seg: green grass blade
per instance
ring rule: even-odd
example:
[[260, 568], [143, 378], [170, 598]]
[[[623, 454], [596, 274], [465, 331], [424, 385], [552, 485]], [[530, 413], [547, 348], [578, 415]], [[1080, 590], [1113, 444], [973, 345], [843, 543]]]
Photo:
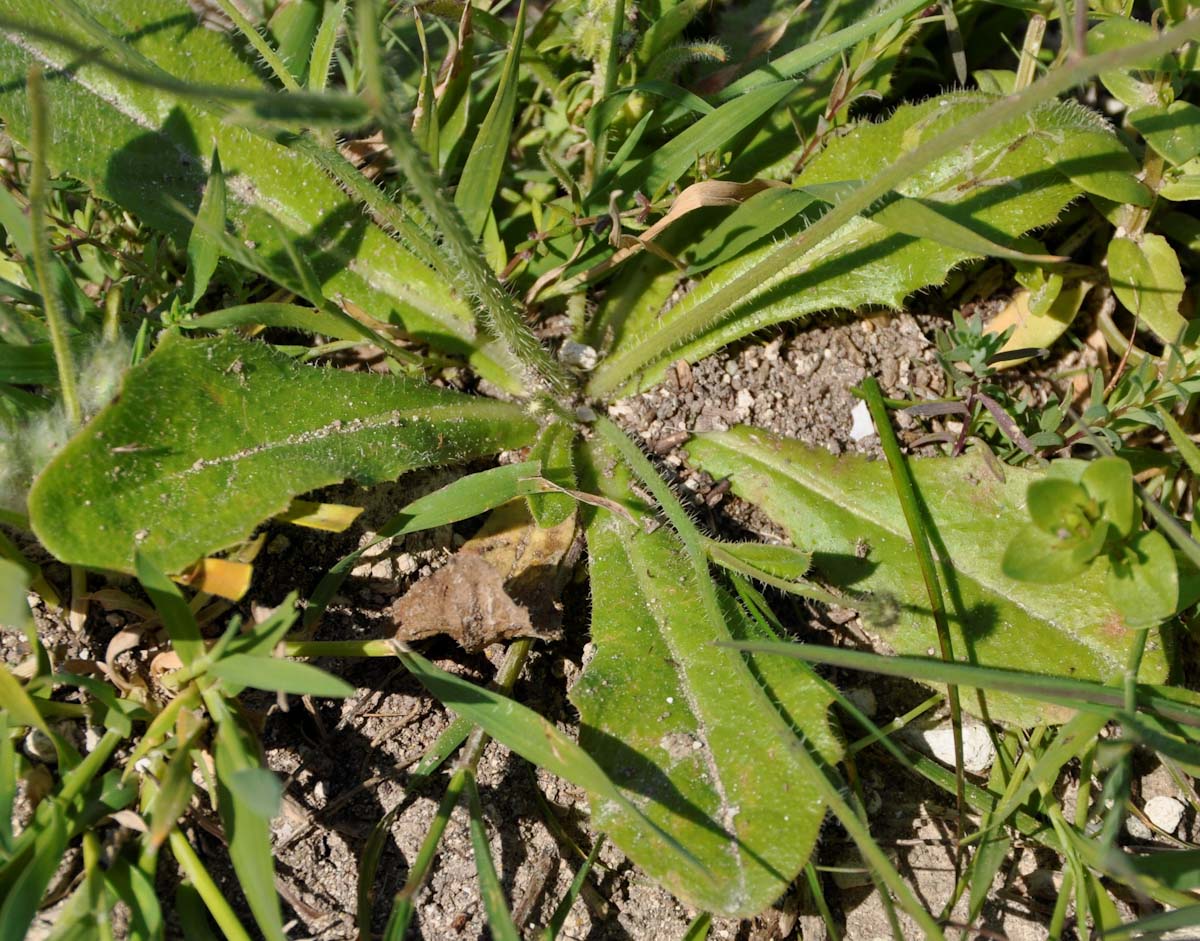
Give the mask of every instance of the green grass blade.
[[356, 691], [352, 685], [333, 675], [306, 663], [263, 656], [234, 654], [216, 661], [206, 671], [239, 689], [248, 687], [297, 695], [308, 695], [331, 698], [346, 698], [354, 695]]
[[708, 882], [711, 876], [700, 862], [645, 817], [586, 752], [543, 717], [513, 700], [477, 686], [441, 670], [415, 652], [398, 650], [400, 660], [436, 698], [457, 714], [468, 717], [493, 738], [527, 760], [621, 808], [639, 822], [643, 838], [660, 853], [668, 856], [692, 879]]
[[[190, 886], [191, 891], [187, 895], [201, 899], [227, 941], [251, 941], [250, 935], [242, 925], [238, 917], [204, 866], [196, 852], [177, 828], [170, 834], [169, 843], [172, 852]], [[193, 925], [198, 941], [213, 936], [208, 932], [201, 909]], [[193, 910], [189, 900], [181, 905], [181, 910]]]
[[227, 839], [230, 858], [258, 928], [269, 941], [285, 941], [279, 898], [274, 885], [274, 857], [272, 848], [270, 819], [261, 812], [262, 808], [247, 800], [245, 790], [237, 777], [241, 772], [262, 770], [256, 752], [227, 705], [216, 692], [209, 690], [204, 694], [209, 710], [217, 724], [213, 753], [217, 776], [218, 808]]
[[601, 834], [596, 840], [587, 856], [577, 871], [567, 892], [557, 906], [542, 933], [540, 941], [556, 941], [565, 924], [576, 899], [579, 897], [591, 868], [595, 863], [604, 844], [604, 838]]
[[414, 912], [414, 899], [427, 876], [446, 826], [459, 800], [468, 773], [466, 769], [459, 769], [451, 778], [434, 819], [416, 857], [410, 867], [408, 877], [404, 886], [396, 895], [383, 936], [383, 941], [404, 941]]
[[213, 148], [208, 179], [193, 228], [187, 243], [188, 266], [183, 292], [192, 306], [205, 294], [220, 257], [220, 246], [209, 237], [209, 231], [224, 231], [226, 223], [227, 204], [225, 179], [217, 149]]
[[260, 302], [236, 306], [204, 314], [180, 325], [184, 330], [217, 330], [252, 325], [288, 328], [345, 340], [363, 340], [361, 330], [351, 328], [341, 319], [321, 309], [285, 303]]
[[[979, 667], [963, 663], [948, 663], [935, 658], [900, 656], [885, 656], [853, 650], [783, 642], [730, 643], [736, 648], [800, 658], [811, 662], [940, 684], [949, 684], [1007, 691], [1019, 695], [1109, 717], [1124, 705], [1124, 697], [1120, 689], [1098, 683], [1064, 677], [990, 667]], [[1137, 698], [1141, 709], [1164, 716], [1189, 726], [1200, 727], [1200, 709], [1168, 698], [1141, 687]]]
[[735, 98], [763, 85], [799, 74], [883, 30], [899, 19], [921, 10], [928, 5], [916, 0], [901, 0], [876, 14], [777, 58], [769, 64], [737, 80], [717, 95], [718, 101]]
[[338, 36], [346, 10], [346, 0], [325, 0], [322, 20], [312, 50], [308, 69], [307, 86], [310, 92], [318, 93], [325, 91]]
[[639, 190], [654, 198], [670, 184], [676, 181], [694, 165], [699, 155], [721, 149], [731, 139], [780, 106], [783, 101], [800, 86], [796, 81], [782, 81], [756, 89], [728, 102], [689, 126], [673, 139], [620, 174], [614, 186], [627, 192]]
[[512, 920], [489, 848], [482, 807], [474, 774], [466, 772], [466, 789], [468, 802], [470, 838], [488, 925], [491, 936], [496, 941], [520, 941], [520, 933]]
[[139, 580], [161, 616], [174, 650], [179, 656], [184, 666], [192, 666], [205, 652], [204, 640], [194, 615], [180, 591], [165, 575], [152, 558], [137, 550], [134, 561], [134, 567]]
[[428, 778], [465, 742], [475, 726], [474, 722], [465, 717], [458, 716], [451, 723], [426, 750], [419, 761], [414, 765], [410, 773], [410, 778], [417, 779]]
[[6, 894], [0, 907], [0, 941], [24, 941], [29, 927], [37, 913], [42, 898], [61, 862], [68, 843], [69, 833], [65, 809], [56, 801], [49, 809], [48, 820], [38, 833], [33, 845], [30, 861], [19, 873]]
[[146, 811], [149, 824], [147, 839], [149, 847], [156, 852], [175, 828], [180, 817], [185, 813], [194, 789], [191, 775], [193, 764], [192, 750], [206, 729], [206, 723], [197, 723], [191, 734], [179, 744], [158, 776], [157, 788]]
[[233, 0], [215, 0], [223, 13], [231, 19], [241, 34], [247, 39], [278, 79], [289, 92], [300, 92], [300, 87], [290, 70], [267, 40], [254, 25], [249, 22]]
[[712, 915], [706, 912], [702, 912], [692, 920], [681, 939], [681, 941], [705, 941], [709, 936], [712, 925]]
[[477, 240], [482, 235], [505, 163], [517, 105], [517, 95], [520, 76], [519, 68], [524, 36], [526, 1], [520, 0], [512, 34], [512, 42], [505, 58], [499, 82], [490, 107], [468, 154], [454, 197], [469, 232]]

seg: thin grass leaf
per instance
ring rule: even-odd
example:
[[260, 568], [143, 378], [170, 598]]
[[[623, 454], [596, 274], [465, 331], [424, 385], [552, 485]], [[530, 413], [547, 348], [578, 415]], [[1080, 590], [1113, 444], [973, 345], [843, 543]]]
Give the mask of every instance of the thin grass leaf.
[[299, 82], [304, 81], [308, 71], [309, 58], [313, 48], [324, 10], [324, 0], [285, 0], [277, 5], [267, 24], [268, 31], [274, 37], [279, 56], [293, 77]]
[[419, 761], [414, 765], [409, 776], [415, 779], [428, 778], [465, 742], [475, 727], [474, 721], [460, 715], [450, 724], [426, 750]]
[[208, 673], [221, 679], [238, 689], [248, 687], [297, 695], [308, 695], [332, 698], [345, 698], [355, 695], [355, 688], [343, 680], [306, 663], [269, 657], [234, 654], [219, 660], [208, 668]]
[[391, 835], [391, 828], [399, 811], [407, 804], [403, 800], [385, 814], [372, 828], [358, 860], [356, 923], [361, 937], [369, 937], [372, 932], [371, 925], [374, 912], [375, 882], [379, 864], [384, 850]]
[[247, 20], [233, 0], [215, 0], [223, 13], [230, 18], [238, 30], [249, 42], [278, 79], [289, 92], [300, 92], [300, 87], [290, 70], [259, 30]]
[[711, 875], [703, 865], [673, 839], [648, 820], [587, 753], [544, 718], [513, 700], [477, 686], [441, 670], [415, 652], [398, 650], [397, 656], [434, 696], [452, 711], [470, 718], [493, 738], [528, 760], [623, 810], [638, 829], [643, 839], [682, 873], [701, 884], [711, 881]]
[[340, 339], [357, 341], [364, 339], [361, 329], [353, 328], [342, 319], [331, 314], [325, 310], [284, 303], [253, 303], [223, 309], [204, 314], [180, 325], [184, 330], [216, 330], [255, 325], [287, 328]]
[[743, 77], [717, 94], [718, 100], [723, 101], [739, 97], [756, 88], [784, 78], [789, 78], [815, 66], [871, 36], [882, 32], [895, 22], [928, 6], [916, 0], [900, 0], [875, 14], [773, 60], [769, 64]]
[[47, 822], [39, 830], [33, 845], [29, 863], [22, 868], [5, 895], [0, 910], [0, 941], [23, 941], [53, 876], [60, 866], [70, 836], [65, 808], [56, 802], [50, 808]]
[[12, 813], [16, 797], [17, 779], [17, 760], [14, 743], [7, 710], [0, 710], [0, 859], [6, 859], [11, 856], [14, 846], [13, 818]]
[[[1124, 704], [1122, 691], [1111, 686], [1066, 677], [991, 667], [980, 667], [962, 663], [949, 663], [933, 658], [902, 656], [885, 656], [842, 648], [834, 648], [786, 642], [728, 643], [735, 648], [800, 658], [811, 662], [940, 684], [951, 684], [1006, 691], [1042, 701], [1061, 704], [1070, 708], [1109, 717]], [[1200, 708], [1180, 703], [1141, 685], [1138, 694], [1139, 708], [1189, 726], [1200, 727]]]
[[751, 91], [726, 103], [688, 127], [670, 141], [618, 175], [614, 187], [629, 192], [639, 190], [654, 199], [670, 184], [679, 180], [695, 163], [698, 156], [724, 147], [728, 141], [780, 106], [800, 85], [795, 81], [780, 81]]
[[205, 644], [194, 615], [180, 591], [164, 574], [152, 558], [140, 551], [135, 551], [134, 566], [137, 576], [161, 617], [174, 649], [185, 666], [190, 666], [205, 653]]
[[188, 806], [194, 789], [192, 778], [193, 759], [192, 751], [207, 728], [207, 723], [196, 723], [190, 735], [181, 741], [158, 776], [157, 788], [145, 813], [149, 823], [149, 831], [146, 838], [149, 847], [154, 853], [165, 842]]
[[517, 105], [517, 95], [520, 78], [520, 61], [524, 36], [526, 0], [520, 0], [512, 33], [512, 40], [491, 105], [468, 154], [454, 197], [469, 232], [476, 240], [482, 235], [505, 163]]
[[[195, 852], [182, 833], [177, 829], [170, 833], [169, 842], [171, 850], [187, 881], [181, 885], [177, 895], [181, 911], [193, 912], [200, 917], [193, 918], [192, 933], [185, 932], [189, 939], [195, 937], [197, 941], [209, 941], [214, 935], [208, 930], [204, 915], [204, 908], [210, 913], [227, 941], [252, 941], [250, 936]], [[197, 911], [193, 899], [200, 899], [204, 906]]]
[[[1200, 905], [1193, 905], [1149, 915], [1109, 929], [1104, 934], [1105, 941], [1124, 941], [1131, 938], [1155, 938], [1200, 926]], [[1176, 933], [1175, 937], [1185, 937]]]
[[13, 725], [36, 729], [47, 735], [52, 735], [51, 730], [31, 697], [4, 664], [0, 664], [0, 708], [11, 721]]
[[414, 899], [427, 876], [446, 826], [459, 800], [468, 771], [460, 768], [451, 778], [429, 830], [410, 868], [405, 885], [396, 893], [383, 936], [384, 941], [404, 941], [414, 912]]
[[574, 905], [582, 890], [588, 875], [596, 861], [604, 844], [604, 835], [599, 835], [587, 856], [578, 869], [567, 892], [556, 907], [541, 935], [541, 941], [556, 941]]
[[204, 698], [217, 725], [213, 753], [217, 777], [218, 808], [227, 839], [230, 858], [258, 928], [269, 941], [285, 941], [280, 905], [274, 882], [274, 857], [272, 848], [270, 820], [261, 813], [256, 801], [247, 801], [244, 786], [246, 779], [238, 776], [240, 772], [262, 770], [255, 750], [223, 699], [212, 690], [206, 690]]
[[187, 245], [188, 266], [183, 290], [189, 304], [194, 305], [205, 294], [220, 257], [220, 246], [207, 236], [209, 230], [223, 231], [226, 223], [226, 186], [218, 152], [214, 146], [211, 159], [208, 180]]
[[712, 917], [710, 913], [702, 912], [692, 920], [682, 937], [681, 941], [705, 941], [709, 936], [712, 924]]
[[936, 202], [915, 198], [899, 197], [873, 213], [870, 218], [891, 231], [929, 240], [964, 252], [973, 256], [1001, 258], [1033, 264], [1049, 264], [1068, 260], [1060, 256], [1026, 253], [996, 242], [970, 221], [959, 221]]
[[1155, 410], [1175, 447], [1193, 475], [1200, 477], [1200, 450], [1170, 413], [1160, 406], [1155, 406]]
[[346, 12], [346, 0], [325, 0], [322, 20], [312, 50], [308, 68], [307, 85], [309, 91], [317, 93], [325, 91], [339, 32]]
[[468, 771], [466, 775], [466, 790], [468, 801], [470, 839], [488, 925], [492, 938], [496, 941], [520, 941], [520, 934], [506, 903], [503, 890], [492, 859], [485, 826], [482, 807], [474, 775]]

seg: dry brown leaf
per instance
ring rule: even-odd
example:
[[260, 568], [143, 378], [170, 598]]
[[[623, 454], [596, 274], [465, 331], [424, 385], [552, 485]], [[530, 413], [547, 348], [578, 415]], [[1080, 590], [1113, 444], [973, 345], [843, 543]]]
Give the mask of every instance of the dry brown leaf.
[[524, 637], [538, 636], [532, 624], [527, 610], [513, 601], [505, 591], [503, 580], [498, 572], [478, 555], [460, 553], [435, 572], [419, 581], [402, 597], [393, 604], [391, 612], [397, 624], [397, 639], [407, 642], [422, 640], [440, 634], [447, 634], [468, 652], [476, 652], [493, 643]]
[[541, 528], [534, 523], [522, 499], [495, 510], [477, 535], [467, 542], [444, 566], [416, 583], [391, 608], [400, 641], [412, 642], [445, 633], [466, 650], [474, 653], [493, 643], [527, 636], [547, 640], [560, 637], [561, 611], [558, 599], [565, 572], [569, 570], [575, 538], [574, 516], [555, 527]]

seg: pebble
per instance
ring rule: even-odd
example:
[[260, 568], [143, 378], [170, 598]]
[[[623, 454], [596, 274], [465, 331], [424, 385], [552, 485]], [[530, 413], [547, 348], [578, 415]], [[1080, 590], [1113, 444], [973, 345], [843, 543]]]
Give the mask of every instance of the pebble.
[[1146, 816], [1152, 823], [1166, 833], [1174, 834], [1182, 820], [1185, 809], [1183, 804], [1174, 797], [1163, 795], [1152, 798], [1146, 802], [1143, 809]]
[[57, 764], [58, 756], [52, 741], [46, 734], [37, 729], [31, 729], [24, 740], [23, 749], [28, 757], [46, 764]]
[[[978, 774], [984, 772], [991, 766], [995, 756], [994, 746], [985, 726], [977, 723], [965, 723], [962, 730], [963, 744], [963, 764], [966, 772]], [[953, 729], [948, 725], [917, 731], [918, 741], [938, 760], [951, 768], [955, 765], [955, 753], [953, 735]]]
[[853, 408], [851, 412], [852, 423], [850, 438], [855, 442], [860, 441], [875, 434], [875, 428], [871, 418], [868, 405], [865, 401], [859, 401]]
[[848, 690], [845, 694], [847, 699], [853, 703], [859, 710], [869, 717], [873, 717], [877, 711], [877, 698], [873, 690], [868, 687], [861, 687]]
[[596, 367], [598, 360], [598, 353], [593, 347], [573, 341], [567, 341], [560, 347], [559, 358], [565, 365], [585, 371], [591, 371]]

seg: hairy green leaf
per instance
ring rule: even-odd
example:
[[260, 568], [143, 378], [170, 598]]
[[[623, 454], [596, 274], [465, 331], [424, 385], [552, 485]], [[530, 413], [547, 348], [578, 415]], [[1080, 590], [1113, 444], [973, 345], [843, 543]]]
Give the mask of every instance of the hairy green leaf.
[[65, 562], [131, 572], [135, 547], [152, 558], [165, 572], [178, 573], [202, 556], [231, 546], [246, 538], [260, 521], [285, 510], [294, 495], [348, 478], [367, 483], [389, 480], [408, 469], [465, 460], [527, 443], [536, 428], [515, 405], [444, 392], [413, 381], [300, 366], [268, 346], [229, 336], [192, 342], [169, 333], [155, 352], [127, 375], [121, 395], [60, 452], [34, 484], [30, 497], [30, 521], [43, 544]]
[[[1037, 473], [1006, 466], [1004, 482], [998, 481], [981, 456], [969, 454], [961, 458], [911, 461], [944, 586], [955, 657], [978, 665], [1027, 669], [1084, 679], [1108, 680], [1122, 675], [1130, 637], [1128, 626], [1105, 592], [1103, 572], [1094, 568], [1063, 584], [1047, 586], [1011, 580], [1001, 570], [1001, 548], [1013, 541], [1027, 524], [1026, 494]], [[936, 632], [901, 510], [886, 465], [856, 457], [840, 457], [747, 428], [696, 437], [687, 448], [693, 459], [714, 476], [731, 476], [734, 492], [755, 503], [787, 529], [797, 546], [813, 551], [813, 565], [833, 583], [853, 593], [868, 592], [876, 597], [860, 604], [891, 647], [900, 653], [924, 654], [937, 647]], [[1029, 726], [1061, 718], [1006, 692], [987, 696], [990, 717]], [[1167, 654], [1159, 637], [1152, 635], [1139, 677], [1148, 682], [1159, 682], [1167, 673]], [[895, 599], [894, 619], [883, 617], [886, 599]], [[963, 696], [964, 708], [974, 708], [974, 697]]]
[[755, 914], [778, 896], [807, 860], [826, 810], [802, 763], [777, 739], [778, 708], [805, 742], [833, 761], [840, 751], [825, 717], [830, 700], [809, 670], [785, 668], [782, 658], [749, 658], [716, 647], [712, 641], [769, 637], [726, 593], [719, 593], [722, 624], [707, 619], [697, 575], [669, 526], [646, 532], [654, 517], [640, 505], [630, 507], [629, 474], [609, 450], [589, 449], [586, 486], [598, 486], [605, 496], [627, 503], [636, 524], [606, 510], [593, 510], [587, 529], [593, 604], [592, 637], [598, 650], [570, 695], [582, 719], [581, 744], [649, 817], [697, 856], [716, 876], [714, 885], [698, 885], [639, 838], [622, 815], [603, 802], [592, 805], [597, 824], [640, 866], [682, 898], [699, 907], [730, 916]]
[[[977, 255], [970, 251], [899, 233], [869, 216], [858, 216], [740, 301], [718, 311], [707, 310], [706, 301], [779, 249], [770, 243], [718, 267], [668, 312], [621, 333], [608, 358], [595, 371], [590, 387], [594, 394], [607, 394], [622, 388], [645, 388], [657, 381], [668, 364], [682, 357], [692, 361], [765, 326], [823, 310], [875, 304], [898, 307], [911, 292], [942, 281], [953, 267]], [[1054, 102], [992, 129], [964, 148], [944, 154], [897, 188], [898, 195], [937, 205], [939, 213], [993, 242], [1008, 243], [1033, 227], [1051, 222], [1080, 189], [1067, 175], [1104, 166], [1104, 159], [1093, 157], [1059, 163], [1057, 149], [1081, 133], [1112, 135], [1098, 115], [1072, 103]], [[807, 167], [796, 185], [833, 189], [875, 176], [906, 153], [950, 127], [982, 112], [995, 100], [991, 95], [963, 92], [946, 94], [917, 105], [903, 105], [885, 122], [861, 125], [848, 135], [833, 140]]]

